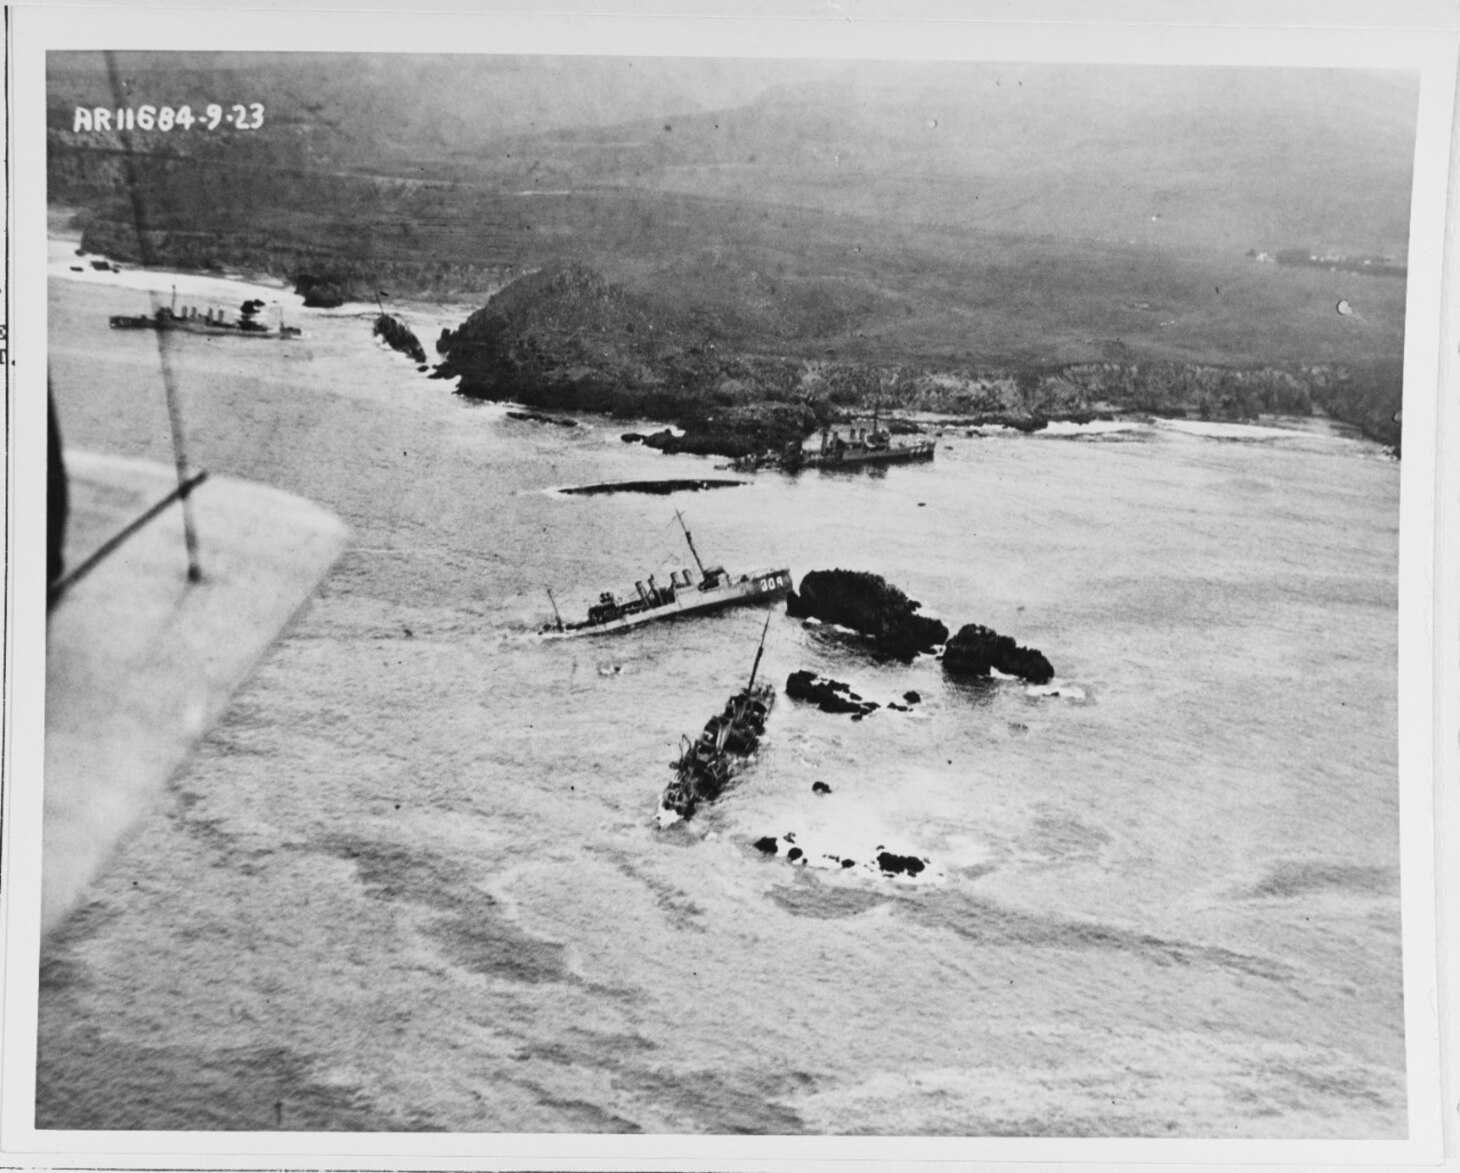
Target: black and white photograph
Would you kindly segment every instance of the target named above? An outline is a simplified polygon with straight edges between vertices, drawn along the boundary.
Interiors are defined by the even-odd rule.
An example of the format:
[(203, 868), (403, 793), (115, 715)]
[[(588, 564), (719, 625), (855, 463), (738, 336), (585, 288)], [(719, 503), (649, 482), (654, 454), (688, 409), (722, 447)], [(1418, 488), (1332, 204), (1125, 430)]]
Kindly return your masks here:
[(15, 12), (11, 443), (13, 627), (6, 851), (5, 1117), (37, 1152), (325, 1153), (495, 1153), (493, 1138), (537, 1137), (546, 1153), (780, 1156), (776, 1138), (820, 1138), (838, 1158), (896, 1159), (900, 1137), (946, 1160), (1017, 1151), (1063, 1160), (1087, 1140), (1143, 1142), (1151, 1159), (1299, 1159), (1331, 1144), (1375, 1162), (1440, 1159), (1435, 862), (1436, 579), (1442, 218), (1454, 99), (1455, 31), (1147, 28), (997, 30), (949, 17), (903, 23), (801, 20), (503, 18), (109, 9), (88, 32)]

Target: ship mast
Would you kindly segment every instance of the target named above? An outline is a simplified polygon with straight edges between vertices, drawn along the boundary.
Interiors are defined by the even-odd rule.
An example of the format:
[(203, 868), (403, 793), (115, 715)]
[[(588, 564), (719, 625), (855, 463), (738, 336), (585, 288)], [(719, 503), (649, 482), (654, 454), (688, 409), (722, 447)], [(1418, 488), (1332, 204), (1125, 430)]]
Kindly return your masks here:
[(706, 577), (706, 571), (695, 547), (690, 532), (685, 525), (680, 511), (676, 508), (675, 512), (700, 572), (702, 579)]
[(746, 691), (747, 695), (753, 687), (763, 653), (766, 635), (771, 617), (771, 609), (768, 610), (759, 645), (753, 664), (752, 671)]

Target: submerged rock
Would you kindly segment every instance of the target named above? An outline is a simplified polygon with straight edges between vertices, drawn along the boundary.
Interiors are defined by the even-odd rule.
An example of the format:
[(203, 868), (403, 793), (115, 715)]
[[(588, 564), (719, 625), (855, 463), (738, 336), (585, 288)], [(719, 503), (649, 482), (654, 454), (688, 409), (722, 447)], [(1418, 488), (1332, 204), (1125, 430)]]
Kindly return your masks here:
[(578, 426), (577, 421), (571, 418), (551, 416), (540, 412), (510, 410), (506, 412), (508, 418), (521, 421), (543, 423), (568, 428), (574, 428)]
[(569, 487), (561, 490), (564, 494), (577, 495), (600, 495), (626, 492), (647, 494), (666, 495), (678, 492), (698, 491), (730, 487), (739, 487), (749, 483), (742, 480), (702, 479), (683, 479), (619, 482)]
[(846, 713), (861, 717), (879, 708), (877, 703), (863, 700), (845, 683), (821, 677), (808, 670), (799, 670), (790, 674), (786, 684), (786, 694), (793, 699), (815, 703), (821, 711), (829, 713)]
[(1017, 645), (1013, 639), (978, 624), (964, 625), (947, 643), (943, 657), (944, 670), (956, 674), (988, 677), (995, 671), (1020, 678), (1032, 684), (1044, 684), (1053, 678), (1054, 670), (1048, 659), (1038, 650)]
[(400, 320), (382, 313), (375, 320), (373, 334), (382, 337), (392, 348), (409, 356), (418, 364), (424, 366), (427, 360), (424, 349), (415, 334)]
[(891, 850), (882, 843), (865, 853), (856, 849), (846, 851), (818, 841), (815, 845), (797, 841), (797, 833), (788, 831), (780, 837), (765, 835), (752, 845), (763, 854), (780, 857), (797, 866), (835, 872), (845, 872), (855, 869), (865, 876), (886, 880), (940, 883), (946, 879), (946, 871), (927, 856)]
[(948, 638), (948, 628), (936, 619), (917, 614), (920, 605), (879, 576), (868, 572), (835, 569), (827, 571), (811, 571), (803, 577), (799, 592), (793, 590), (787, 598), (787, 614), (793, 617), (811, 617), (850, 628), (872, 637), (880, 651), (909, 662), (920, 652), (930, 653)]

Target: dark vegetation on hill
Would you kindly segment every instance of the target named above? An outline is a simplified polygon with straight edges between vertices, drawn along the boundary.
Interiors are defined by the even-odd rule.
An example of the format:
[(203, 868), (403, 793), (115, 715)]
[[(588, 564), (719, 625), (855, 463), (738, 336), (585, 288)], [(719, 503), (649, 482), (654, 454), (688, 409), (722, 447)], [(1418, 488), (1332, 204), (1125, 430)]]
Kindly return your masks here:
[(978, 364), (931, 361), (897, 362), (746, 353), (712, 341), (695, 314), (654, 293), (632, 294), (583, 265), (571, 262), (551, 266), (509, 285), (454, 331), (444, 331), (436, 343), (439, 377), (460, 379), (458, 390), (468, 397), (515, 401), (543, 409), (593, 411), (622, 417), (672, 420), (686, 430), (684, 436), (652, 435), (645, 442), (669, 451), (740, 456), (780, 450), (844, 415), (873, 409), (929, 412), (1030, 429), (1054, 419), (1083, 421), (1120, 411), (1219, 420), (1252, 419), (1265, 414), (1330, 414), (1397, 448), (1401, 368), (1398, 363), (1251, 365), (1240, 367), (1166, 361)]
[[(715, 426), (675, 442), (693, 450), (758, 451), (818, 426), (829, 408), (863, 406), (877, 399), (1023, 423), (1106, 408), (1242, 419), (1264, 411), (1325, 411), (1397, 445), (1404, 282), (1336, 266), (1260, 264), (1248, 250), (1369, 258), (1404, 257), (1416, 93), (1405, 76), (1322, 70), (1185, 70), (968, 64), (712, 63), (508, 58), (120, 53), (129, 102), (156, 95), (200, 109), (223, 92), (268, 103), (261, 129), (135, 134), (136, 169), (152, 256), (172, 267), (255, 271), (288, 278), (316, 305), (373, 300), (374, 291), (487, 305), (455, 334), (446, 360), (467, 393)], [(142, 259), (116, 133), (75, 130), (75, 105), (115, 105), (99, 54), (48, 55), (48, 182), (51, 201), (80, 209), (86, 250), (133, 262)]]

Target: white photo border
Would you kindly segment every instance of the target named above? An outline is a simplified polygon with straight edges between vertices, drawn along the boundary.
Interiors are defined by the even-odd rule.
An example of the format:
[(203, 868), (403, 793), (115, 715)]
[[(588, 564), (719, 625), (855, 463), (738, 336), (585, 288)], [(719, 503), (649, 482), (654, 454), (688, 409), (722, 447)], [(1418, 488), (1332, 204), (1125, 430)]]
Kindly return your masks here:
[[(1273, 24), (1167, 24), (1109, 19), (1024, 25), (999, 18), (1007, 7), (988, 3), (991, 19), (859, 19), (852, 4), (826, 17), (691, 17), (310, 11), (38, 7), (9, 9), (10, 309), (7, 482), (7, 671), (3, 814), (3, 1053), (0, 1057), (0, 1166), (228, 1167), (721, 1168), (869, 1167), (923, 1161), (1359, 1165), (1434, 1164), (1442, 1159), (1455, 1085), (1441, 1082), (1440, 995), (1456, 993), (1453, 972), (1440, 985), (1436, 846), (1457, 814), (1453, 788), (1437, 790), (1438, 766), (1455, 769), (1456, 545), (1436, 538), (1456, 523), (1455, 301), (1441, 282), (1460, 260), (1446, 217), (1460, 34), (1455, 27), (1309, 27)], [(1128, 1140), (509, 1135), (201, 1133), (43, 1131), (34, 1128), (39, 912), (40, 775), (44, 664), (44, 599), (39, 575), (16, 569), (41, 565), (44, 539), (39, 501), (44, 474), (43, 435), (46, 368), (44, 54), (61, 49), (395, 52), (956, 60), (1416, 69), (1421, 80), (1411, 221), (1404, 362), (1405, 447), (1401, 475), (1399, 650), (1400, 834), (1409, 1137), (1403, 1141)]]

